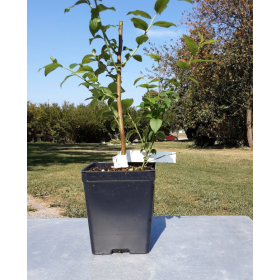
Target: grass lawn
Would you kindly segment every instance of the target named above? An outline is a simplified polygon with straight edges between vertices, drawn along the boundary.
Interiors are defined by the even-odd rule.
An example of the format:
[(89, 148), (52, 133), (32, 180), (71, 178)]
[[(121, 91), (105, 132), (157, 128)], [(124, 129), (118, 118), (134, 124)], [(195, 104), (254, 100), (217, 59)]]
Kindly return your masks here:
[[(192, 147), (192, 142), (177, 142), (156, 142), (155, 147), (159, 150), (173, 151), (177, 152), (177, 164), (158, 163), (156, 173), (154, 208), (154, 216), (205, 215), (245, 215), (253, 218), (253, 151), (246, 148), (233, 149), (203, 148), (197, 149)], [(71, 217), (86, 217), (86, 210), (83, 187), (80, 170), (93, 161), (111, 161), (111, 157), (119, 151), (120, 146), (109, 146), (98, 144), (74, 144), (28, 143), (28, 175), (27, 190), (32, 196), (44, 198), (52, 207), (62, 207), (62, 214)], [(128, 149), (140, 149), (140, 143), (133, 146), (129, 146)]]

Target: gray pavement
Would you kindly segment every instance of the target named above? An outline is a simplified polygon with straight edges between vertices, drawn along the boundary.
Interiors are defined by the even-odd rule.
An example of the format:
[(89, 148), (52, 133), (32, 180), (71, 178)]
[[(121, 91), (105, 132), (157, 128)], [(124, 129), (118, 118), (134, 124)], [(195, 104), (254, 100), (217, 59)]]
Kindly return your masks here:
[(181, 280), (185, 279), (200, 280), (253, 280), (253, 222), (249, 217), (241, 216), (175, 216), (171, 217), (153, 217), (151, 250), (149, 254), (143, 254), (115, 253), (111, 255), (92, 255), (91, 250), (87, 219), (31, 219), (27, 221), (28, 225), (28, 280), (43, 280), (47, 279), (66, 280), (94, 280), (119, 280)]

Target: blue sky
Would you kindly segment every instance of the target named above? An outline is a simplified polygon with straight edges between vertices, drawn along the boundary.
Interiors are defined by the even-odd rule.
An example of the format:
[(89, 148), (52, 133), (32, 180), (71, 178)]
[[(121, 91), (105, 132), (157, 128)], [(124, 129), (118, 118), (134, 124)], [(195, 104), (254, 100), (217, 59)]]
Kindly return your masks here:
[[(27, 5), (27, 100), (35, 103), (54, 102), (60, 105), (65, 101), (77, 104), (83, 103), (88, 105), (89, 101), (84, 100), (92, 94), (83, 86), (78, 87), (80, 80), (74, 77), (67, 80), (61, 89), (60, 84), (69, 72), (63, 69), (59, 68), (51, 73), (45, 78), (43, 69), (38, 74), (38, 69), (50, 63), (51, 63), (50, 56), (56, 58), (60, 64), (68, 68), (71, 63), (81, 63), (83, 57), (87, 54), (91, 54), (92, 49), (95, 48), (98, 55), (104, 43), (101, 39), (95, 39), (90, 46), (88, 41), (92, 36), (89, 31), (90, 9), (88, 5), (84, 4), (78, 5), (71, 9), (70, 12), (64, 14), (64, 9), (73, 5), (78, 0), (61, 0), (57, 1), (35, 0), (28, 0)], [(130, 1), (124, 0), (107, 0), (99, 2), (108, 7), (115, 6), (116, 12), (110, 10), (102, 12), (101, 17), (103, 24), (118, 24), (119, 20), (124, 21), (123, 38), (123, 45), (133, 49), (137, 46), (135, 39), (138, 35), (144, 34), (142, 30), (134, 28), (133, 24), (130, 20), (134, 15), (126, 15), (129, 11), (142, 10), (148, 13), (153, 17), (155, 13), (153, 8), (155, 0)], [(148, 43), (144, 43), (139, 49), (136, 54), (142, 55), (143, 61), (141, 62), (131, 59), (123, 69), (122, 74), (122, 86), (126, 91), (121, 98), (133, 98), (135, 106), (140, 105), (142, 95), (146, 92), (143, 88), (136, 88), (133, 84), (134, 80), (140, 76), (140, 70), (145, 74), (145, 68), (151, 68), (153, 61), (148, 57), (144, 55), (143, 47), (148, 47)], [(171, 44), (171, 39), (175, 40), (188, 31), (183, 26), (177, 27), (163, 28), (154, 26), (149, 30), (148, 35), (152, 43), (156, 43), (156, 45)], [(171, 0), (167, 8), (161, 15), (157, 16), (156, 21), (165, 21), (174, 22), (177, 26), (184, 10), (191, 11), (192, 5), (184, 1)], [(108, 34), (110, 38), (118, 39), (118, 28), (110, 28)], [(99, 77), (99, 81), (105, 86), (112, 81), (108, 78), (106, 78), (104, 74)], [(97, 68), (96, 63), (89, 64), (93, 69)], [(124, 60), (125, 51), (124, 50), (122, 60)], [(149, 25), (150, 20), (146, 19)]]

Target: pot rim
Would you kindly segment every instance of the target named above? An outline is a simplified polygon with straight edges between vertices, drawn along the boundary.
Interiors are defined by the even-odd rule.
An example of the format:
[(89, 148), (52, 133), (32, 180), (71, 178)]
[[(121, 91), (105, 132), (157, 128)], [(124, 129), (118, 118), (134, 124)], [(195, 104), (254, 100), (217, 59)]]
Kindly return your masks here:
[[(108, 165), (111, 164), (111, 166), (115, 164), (112, 162), (93, 162), (91, 163), (82, 169), (81, 170), (82, 173), (93, 172), (93, 171), (86, 170), (93, 166), (93, 164), (99, 163), (97, 164), (103, 164), (103, 163)], [(156, 170), (156, 162), (149, 162), (148, 165), (154, 165), (154, 170), (142, 170), (141, 172), (155, 172)], [(142, 162), (128, 162), (129, 165), (133, 165), (138, 164), (142, 165), (144, 163)], [(116, 172), (120, 173), (133, 172), (140, 172), (138, 171), (134, 170), (132, 171), (113, 171)], [(98, 172), (102, 173), (105, 171), (94, 171), (94, 173), (98, 173)]]

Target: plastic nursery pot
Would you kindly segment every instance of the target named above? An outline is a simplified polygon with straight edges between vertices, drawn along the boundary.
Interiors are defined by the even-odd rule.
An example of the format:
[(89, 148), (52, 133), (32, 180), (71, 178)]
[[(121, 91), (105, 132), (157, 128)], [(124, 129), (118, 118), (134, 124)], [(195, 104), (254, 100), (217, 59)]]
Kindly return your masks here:
[[(110, 167), (114, 164), (110, 162), (94, 162), (81, 170), (84, 187), (87, 211), (92, 253), (95, 254), (111, 254), (115, 252), (129, 252), (132, 254), (145, 254), (150, 252), (151, 231), (153, 212), (154, 185), (156, 164), (151, 162), (147, 165), (154, 168), (154, 170), (140, 171), (87, 171), (92, 167), (97, 167), (102, 168), (105, 166)], [(141, 166), (143, 163), (129, 163), (130, 166)]]

